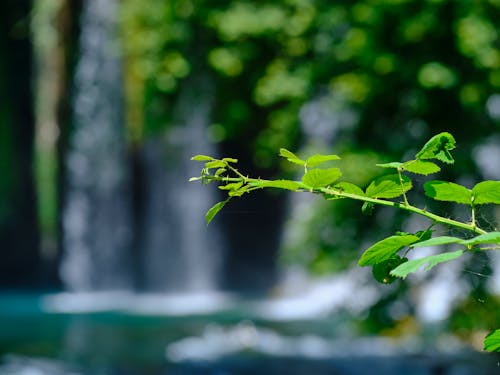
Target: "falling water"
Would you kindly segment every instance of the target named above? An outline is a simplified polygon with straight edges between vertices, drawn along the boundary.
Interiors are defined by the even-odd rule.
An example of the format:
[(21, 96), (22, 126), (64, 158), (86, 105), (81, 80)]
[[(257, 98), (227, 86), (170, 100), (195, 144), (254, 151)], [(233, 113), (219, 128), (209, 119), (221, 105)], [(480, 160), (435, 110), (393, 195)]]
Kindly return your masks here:
[(204, 221), (204, 212), (216, 202), (215, 190), (197, 183), (189, 183), (188, 178), (200, 174), (200, 164), (189, 160), (195, 154), (205, 154), (214, 155), (216, 147), (208, 141), (206, 131), (209, 121), (213, 97), (208, 80), (194, 78), (184, 85), (173, 114), (173, 122), (169, 125), (164, 138), (153, 138), (145, 145), (143, 156), (145, 188), (144, 194), (143, 233), (140, 247), (143, 254), (143, 286), (146, 290), (192, 292), (213, 289), (217, 283), (216, 277), (221, 255), (220, 237), (215, 224), (207, 227)]
[(163, 135), (157, 135), (145, 141), (139, 156), (142, 174), (139, 178), (141, 207), (135, 212), (134, 225), (135, 250), (132, 254), (132, 205), (130, 194), (130, 181), (125, 151), (121, 65), (114, 41), (117, 0), (88, 0), (83, 11), (81, 33), (81, 52), (75, 75), (73, 111), (74, 127), (67, 159), (67, 190), (63, 218), (65, 251), (61, 267), (62, 279), (69, 289), (76, 291), (131, 289), (135, 286), (147, 291), (173, 291), (177, 292), (211, 290), (217, 285), (215, 278), (221, 246), (215, 224), (208, 229), (204, 222), (204, 211), (215, 202), (214, 190), (187, 181), (189, 177), (199, 174), (199, 165), (189, 160), (192, 155), (198, 153), (214, 154), (214, 147), (207, 141), (206, 132), (212, 106), (210, 84), (203, 79), (194, 79), (183, 86), (173, 113), (173, 120)]
[(127, 288), (130, 284), (128, 268), (130, 262), (127, 255), (130, 241), (130, 203), (127, 190), (128, 176), (125, 149), (122, 93), (121, 64), (114, 41), (118, 0), (86, 0), (84, 4), (81, 22), (80, 55), (75, 74), (73, 100), (73, 130), (66, 162), (67, 174), (65, 203), (63, 209), (63, 240), (64, 252), (61, 267), (61, 276), (66, 286), (72, 291), (106, 290)]

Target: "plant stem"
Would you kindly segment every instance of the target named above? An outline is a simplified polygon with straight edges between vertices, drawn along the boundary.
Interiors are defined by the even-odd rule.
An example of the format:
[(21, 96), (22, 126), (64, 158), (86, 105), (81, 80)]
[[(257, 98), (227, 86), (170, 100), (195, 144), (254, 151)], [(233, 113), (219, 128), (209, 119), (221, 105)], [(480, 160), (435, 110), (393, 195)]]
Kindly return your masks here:
[[(466, 230), (479, 234), (486, 234), (487, 232), (476, 226), (474, 221), (470, 224), (458, 221), (441, 216), (411, 205), (407, 202), (402, 203), (359, 195), (345, 192), (331, 188), (326, 187), (324, 188), (312, 189), (307, 189), (308, 192), (319, 193), (340, 197), (349, 198), (355, 200), (371, 203), (379, 205), (392, 207), (411, 212), (428, 218), (438, 223)], [(235, 182), (251, 183), (262, 182), (270, 182), (273, 180), (259, 179), (246, 177), (238, 172), (238, 177), (232, 177), (206, 176), (207, 179), (214, 181), (221, 181), (226, 183)], [(295, 182), (302, 184), (301, 180)], [(257, 187), (254, 189), (258, 189), (261, 187)]]
[(237, 175), (241, 179), (243, 183), (246, 183), (248, 180), (248, 178), (239, 172), (236, 168), (232, 167), (229, 163), (226, 163), (227, 168)]
[(404, 200), (405, 205), (409, 206), (409, 202), (408, 202), (406, 194), (404, 190), (404, 186), (403, 179), (402, 177), (400, 168), (399, 167), (397, 171), (398, 173), (399, 179), (402, 191), (402, 193)]
[(338, 196), (371, 203), (398, 208), (407, 211), (412, 212), (430, 219), (437, 223), (439, 223), (467, 230), (479, 234), (486, 234), (487, 232), (476, 226), (440, 216), (414, 206), (397, 202), (390, 201), (353, 194), (340, 191), (330, 188), (323, 188), (319, 190), (325, 194)]
[(482, 251), (489, 250), (500, 250), (500, 246), (484, 246), (486, 247), (482, 247), (478, 250)]

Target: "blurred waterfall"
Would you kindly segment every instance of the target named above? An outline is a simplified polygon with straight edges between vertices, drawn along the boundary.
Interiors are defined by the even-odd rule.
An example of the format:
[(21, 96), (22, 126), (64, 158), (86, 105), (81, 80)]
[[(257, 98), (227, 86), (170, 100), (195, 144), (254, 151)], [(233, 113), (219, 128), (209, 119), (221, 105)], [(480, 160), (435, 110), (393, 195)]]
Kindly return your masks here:
[(124, 136), (122, 68), (115, 40), (117, 0), (87, 0), (84, 5), (81, 23), (80, 55), (75, 74), (73, 105), (74, 127), (67, 156), (66, 202), (63, 209), (64, 253), (61, 265), (61, 277), (66, 287), (72, 291), (127, 290), (137, 287), (145, 291), (162, 291), (177, 292), (211, 290), (216, 286), (215, 276), (221, 247), (216, 225), (206, 226), (203, 213), (215, 202), (214, 190), (188, 181), (189, 177), (199, 174), (200, 165), (189, 160), (191, 156), (198, 153), (215, 154), (214, 147), (207, 141), (206, 132), (212, 106), (210, 84), (202, 79), (189, 81), (183, 88), (173, 112), (173, 119), (164, 134), (154, 136), (144, 142), (138, 155), (138, 174), (135, 178), (138, 189), (135, 196), (139, 203), (133, 206), (131, 180)]
[(212, 106), (212, 92), (210, 83), (207, 79), (194, 78), (182, 88), (173, 116), (173, 120), (163, 138), (152, 138), (145, 145), (142, 156), (144, 188), (142, 235), (138, 246), (143, 255), (142, 266), (142, 286), (145, 290), (190, 292), (214, 289), (217, 283), (216, 277), (221, 257), (221, 240), (215, 221), (208, 228), (204, 220), (204, 212), (217, 201), (216, 191), (211, 187), (203, 186), (199, 183), (188, 183), (189, 177), (200, 175), (201, 164), (189, 160), (195, 154), (215, 155), (215, 146), (207, 140), (206, 130), (209, 123)]
[(130, 287), (130, 260), (128, 256), (131, 239), (131, 207), (128, 189), (129, 177), (127, 167), (124, 133), (122, 77), (122, 68), (115, 42), (115, 31), (118, 0), (86, 0), (84, 4), (81, 21), (80, 54), (75, 73), (73, 99), (73, 128), (66, 162), (67, 174), (65, 203), (63, 209), (63, 240), (64, 252), (61, 265), (61, 277), (67, 288), (78, 291), (124, 289)]

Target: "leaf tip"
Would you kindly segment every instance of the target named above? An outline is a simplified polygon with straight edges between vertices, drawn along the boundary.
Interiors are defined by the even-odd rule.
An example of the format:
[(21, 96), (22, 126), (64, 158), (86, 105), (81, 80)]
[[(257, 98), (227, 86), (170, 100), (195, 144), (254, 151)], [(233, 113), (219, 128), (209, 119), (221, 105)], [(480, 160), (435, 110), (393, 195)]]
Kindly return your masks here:
[(191, 158), (192, 161), (209, 161), (216, 160), (210, 156), (204, 155), (199, 154), (192, 157)]
[(212, 206), (207, 212), (205, 216), (205, 220), (207, 225), (210, 224), (210, 223), (216, 215), (224, 206), (229, 200), (231, 198), (229, 198), (224, 201), (219, 202)]

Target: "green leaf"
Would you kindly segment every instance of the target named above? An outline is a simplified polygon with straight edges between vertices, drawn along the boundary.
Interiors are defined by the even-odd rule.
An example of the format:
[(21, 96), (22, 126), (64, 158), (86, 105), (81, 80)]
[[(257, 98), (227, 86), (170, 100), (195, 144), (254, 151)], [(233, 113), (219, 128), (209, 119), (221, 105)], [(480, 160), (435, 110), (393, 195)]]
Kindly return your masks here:
[(347, 182), (342, 181), (336, 184), (335, 183), (334, 189), (339, 190), (346, 193), (353, 194), (361, 196), (365, 196), (365, 194), (361, 188), (354, 184)]
[(400, 265), (408, 260), (407, 258), (403, 258), (398, 255), (394, 255), (394, 256), (387, 260), (377, 264), (373, 265), (372, 270), (372, 274), (375, 279), (379, 282), (385, 284), (390, 284), (398, 278), (390, 274), (391, 271)]
[(474, 198), (474, 205), (483, 204), (500, 204), (500, 181), (484, 181), (475, 185), (472, 190), (472, 194)]
[(306, 162), (295, 155), (295, 154), (288, 150), (284, 148), (281, 148), (280, 151), (280, 156), (286, 158), (289, 162), (303, 166), (307, 163)]
[[(354, 184), (347, 182), (343, 181), (334, 185), (333, 188), (334, 189), (341, 192), (360, 196), (365, 196), (364, 192), (361, 188)], [(344, 199), (347, 197), (339, 196), (340, 195), (325, 194), (324, 196), (327, 200), (331, 200)]]
[(403, 235), (399, 236), (397, 235), (395, 236), (391, 236), (380, 241), (376, 243), (366, 250), (362, 255), (358, 262), (359, 266), (365, 266), (380, 263), (389, 259), (396, 253), (403, 248), (412, 244), (418, 241), (419, 237), (412, 235)]
[(472, 191), (463, 186), (455, 183), (443, 181), (433, 180), (425, 183), (424, 186), (425, 193), (427, 196), (440, 201), (447, 201), (471, 205)]
[(224, 162), (233, 163), (237, 163), (238, 161), (238, 159), (230, 158), (224, 158), (222, 159)]
[(298, 157), (292, 152), (284, 148), (280, 148), (280, 152), (279, 155), (285, 158), (294, 158), (298, 159)]
[(338, 160), (341, 158), (337, 155), (328, 155), (316, 154), (309, 157), (306, 161), (306, 166), (309, 167), (314, 167), (323, 163), (334, 160)]
[(302, 181), (307, 187), (314, 188), (318, 188), (325, 187), (331, 184), (341, 177), (342, 174), (339, 168), (330, 168), (328, 169), (314, 169), (310, 170), (303, 176)]
[(400, 168), (403, 164), (404, 163), (398, 162), (389, 162), (391, 163), (376, 164), (376, 166), (384, 168), (391, 168), (396, 169)]
[(433, 162), (425, 161), (418, 159), (414, 159), (416, 160), (411, 160), (404, 163), (398, 162), (393, 162), (381, 164), (376, 164), (376, 166), (384, 168), (389, 168), (401, 170), (405, 170), (412, 173), (424, 175), (427, 175), (438, 172), (440, 171), (440, 167)]
[(414, 234), (419, 237), (419, 241), (423, 242), (431, 238), (433, 231), (433, 230), (429, 228), (429, 229), (418, 231)]
[(224, 161), (220, 160), (212, 160), (214, 161), (209, 161), (205, 164), (205, 168), (209, 169), (214, 168), (223, 168), (227, 165), (226, 164)]
[(287, 190), (296, 191), (303, 186), (302, 185), (302, 184), (298, 182), (289, 180), (276, 180), (272, 181), (258, 181), (252, 182), (248, 185), (255, 187), (268, 188), (278, 188)]
[(191, 158), (191, 160), (196, 161), (210, 161), (215, 159), (211, 157), (206, 155), (196, 155)]
[(456, 143), (454, 138), (449, 132), (443, 132), (431, 138), (416, 155), (416, 159), (436, 159), (449, 164), (453, 164), (454, 160), (449, 151), (454, 150)]
[(410, 179), (405, 176), (401, 176), (403, 181), (403, 186), (401, 186), (400, 179), (398, 174), (394, 174), (392, 175), (386, 175), (378, 178), (372, 181), (366, 190), (366, 195), (370, 197), (377, 198), (395, 198), (401, 195), (406, 192), (412, 188), (412, 183)]
[(228, 198), (227, 200), (219, 202), (212, 206), (207, 212), (205, 216), (206, 223), (208, 224), (212, 221), (215, 216), (224, 206), (229, 200)]
[(472, 246), (480, 244), (500, 244), (500, 232), (491, 232), (484, 234), (480, 235), (468, 240), (464, 240), (460, 242), (462, 244), (466, 246)]
[(416, 272), (419, 269), (426, 264), (425, 270), (428, 271), (429, 270), (438, 264), (456, 259), (462, 255), (464, 251), (459, 249), (458, 251), (439, 254), (425, 257), (419, 259), (411, 260), (400, 265), (389, 273), (396, 277), (404, 278), (410, 273)]
[(371, 216), (373, 212), (374, 208), (374, 204), (370, 202), (364, 202), (361, 210), (363, 215), (367, 216)]
[(227, 169), (225, 168), (219, 168), (219, 170), (218, 168), (214, 174), (214, 176), (218, 177), (219, 176), (225, 172), (226, 172)]
[(243, 182), (235, 182), (233, 183), (227, 183), (229, 184), (219, 186), (219, 189), (222, 190), (238, 190), (243, 184)]
[(496, 352), (500, 351), (500, 329), (498, 329), (491, 332), (485, 337), (484, 342), (484, 350), (491, 352)]
[(435, 237), (427, 240), (425, 241), (418, 242), (412, 245), (412, 247), (426, 247), (442, 245), (454, 243), (459, 243), (463, 240), (460, 238), (448, 236), (438, 236), (440, 237)]
[(438, 165), (432, 162), (420, 160), (411, 160), (403, 164), (403, 169), (412, 173), (423, 175), (427, 175), (439, 172), (442, 169)]
[(232, 190), (231, 189), (228, 193), (229, 197), (239, 197), (248, 192), (249, 187), (248, 186), (244, 186), (238, 189)]

